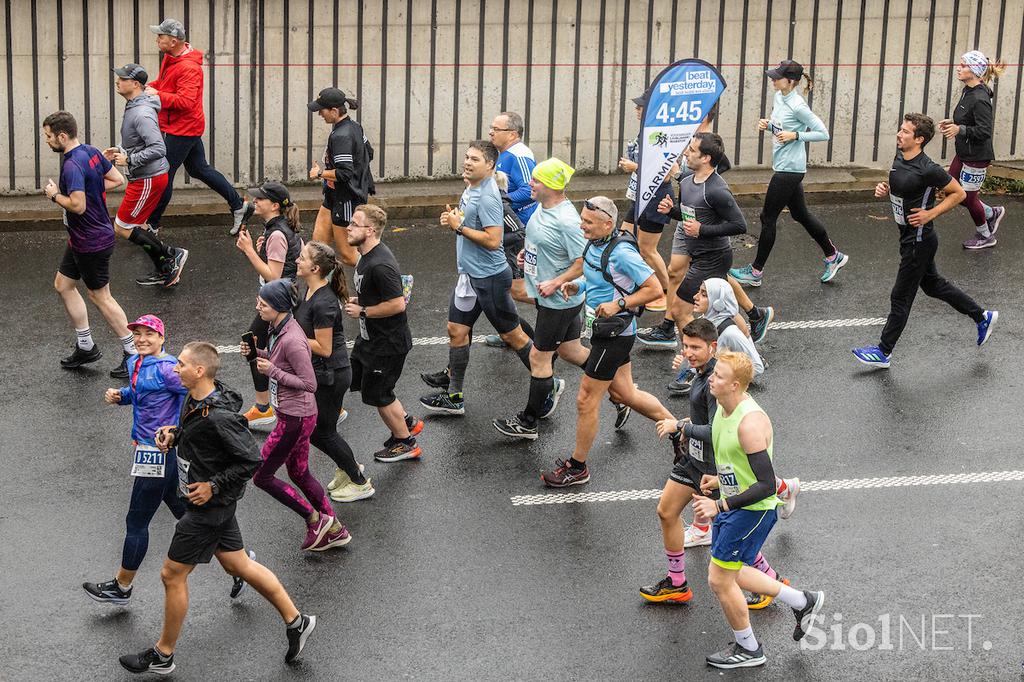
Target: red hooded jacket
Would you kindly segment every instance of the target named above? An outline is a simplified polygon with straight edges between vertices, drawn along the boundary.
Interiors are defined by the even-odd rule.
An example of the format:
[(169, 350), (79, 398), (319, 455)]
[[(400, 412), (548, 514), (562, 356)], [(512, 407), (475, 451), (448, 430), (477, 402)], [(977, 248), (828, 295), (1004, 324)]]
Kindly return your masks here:
[(182, 136), (200, 136), (204, 133), (205, 123), (203, 104), (204, 75), (202, 67), (203, 53), (186, 43), (185, 50), (178, 56), (163, 54), (158, 79), (149, 84), (158, 91), (161, 104), (158, 119), (160, 129), (163, 133)]

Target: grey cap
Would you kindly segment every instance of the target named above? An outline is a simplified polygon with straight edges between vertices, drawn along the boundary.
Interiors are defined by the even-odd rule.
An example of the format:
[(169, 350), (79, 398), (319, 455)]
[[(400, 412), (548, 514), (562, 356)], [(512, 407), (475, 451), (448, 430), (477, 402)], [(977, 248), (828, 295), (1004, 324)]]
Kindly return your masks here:
[(145, 86), (148, 80), (148, 74), (141, 65), (131, 63), (117, 69), (113, 69), (113, 72), (122, 79), (137, 80), (141, 86)]
[(164, 20), (158, 25), (152, 25), (149, 27), (152, 33), (159, 35), (167, 35), (184, 41), (186, 37), (185, 29), (182, 23), (178, 20), (169, 18)]

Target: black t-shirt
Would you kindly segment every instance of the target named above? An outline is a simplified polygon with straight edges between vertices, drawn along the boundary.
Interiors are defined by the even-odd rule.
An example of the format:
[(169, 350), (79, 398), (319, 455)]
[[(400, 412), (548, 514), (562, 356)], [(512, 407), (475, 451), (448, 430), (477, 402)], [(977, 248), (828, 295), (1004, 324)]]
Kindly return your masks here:
[[(316, 290), (307, 300), (304, 295), (292, 313), (308, 339), (315, 339), (315, 329), (332, 328), (332, 352), (329, 358), (312, 353), (313, 368), (318, 375), (350, 366), (343, 325), (343, 313), (338, 299), (328, 284)], [(345, 276), (339, 271), (336, 276)]]
[[(365, 308), (403, 296), (402, 280), (397, 261), (386, 245), (380, 243), (361, 257), (357, 264), (354, 279), (359, 304)], [(353, 353), (357, 358), (366, 355), (388, 356), (403, 355), (411, 351), (412, 339), (405, 311), (396, 315), (382, 318), (365, 317), (359, 320), (359, 331)]]
[[(913, 208), (932, 209), (936, 190), (941, 189), (948, 185), (952, 178), (943, 168), (933, 161), (923, 151), (909, 161), (904, 159), (902, 153), (896, 153), (889, 175), (890, 198), (894, 219), (901, 229), (914, 230), (907, 222)], [(933, 223), (929, 222), (921, 228), (931, 228)]]

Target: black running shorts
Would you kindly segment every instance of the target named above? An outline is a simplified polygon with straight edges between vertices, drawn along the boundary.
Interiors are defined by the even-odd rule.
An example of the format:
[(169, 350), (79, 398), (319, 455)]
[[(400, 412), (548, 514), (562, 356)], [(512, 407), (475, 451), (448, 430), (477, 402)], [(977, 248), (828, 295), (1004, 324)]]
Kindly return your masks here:
[(537, 307), (537, 317), (535, 325), (534, 347), (539, 351), (551, 352), (556, 351), (561, 343), (575, 340), (580, 338), (582, 329), (582, 321), (581, 312), (583, 303), (571, 308), (561, 309), (551, 308), (539, 305)]
[(184, 515), (178, 520), (168, 553), (168, 558), (179, 563), (190, 565), (209, 563), (216, 551), (238, 551), (245, 548), (235, 515), (236, 505), (232, 502), (231, 505), (207, 508), (201, 507), (197, 508), (189, 506)]
[(450, 302), (448, 321), (472, 328), (482, 313), (499, 334), (504, 334), (512, 331), (520, 324), (518, 311), (510, 292), (512, 272), (507, 268), (499, 274), (483, 278), (470, 278), (471, 296), (458, 296), (459, 286), (453, 290)]
[(635, 335), (631, 334), (607, 339), (601, 338), (591, 338), (591, 351), (586, 365), (584, 369), (586, 376), (599, 381), (611, 381), (620, 367), (630, 362), (630, 353), (634, 343)]
[(114, 250), (113, 246), (101, 251), (88, 253), (78, 252), (67, 246), (58, 268), (59, 273), (73, 280), (82, 280), (88, 289), (94, 291), (101, 289), (109, 283), (109, 263)]
[(375, 407), (386, 407), (396, 400), (394, 389), (403, 371), (407, 354), (395, 355), (372, 355), (359, 353), (350, 357), (352, 375), (350, 391), (359, 391), (363, 404)]

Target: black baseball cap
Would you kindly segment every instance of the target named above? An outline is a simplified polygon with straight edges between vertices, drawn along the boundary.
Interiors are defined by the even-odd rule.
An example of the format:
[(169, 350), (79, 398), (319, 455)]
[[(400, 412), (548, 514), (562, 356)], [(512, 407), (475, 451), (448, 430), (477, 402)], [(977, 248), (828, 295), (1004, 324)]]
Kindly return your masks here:
[(148, 80), (148, 74), (141, 65), (131, 63), (119, 68), (112, 70), (119, 77), (123, 79), (134, 80), (138, 81), (140, 85), (145, 86)]
[(649, 93), (645, 91), (642, 95), (632, 98), (633, 103), (638, 107), (644, 107), (647, 105), (649, 97), (648, 96)]
[(804, 71), (802, 65), (795, 61), (791, 60), (782, 60), (778, 66), (766, 71), (767, 76), (773, 80), (777, 80), (783, 78), (794, 80), (799, 80), (803, 75)]
[(253, 198), (267, 199), (284, 207), (291, 205), (292, 203), (288, 189), (281, 183), (274, 181), (268, 181), (259, 187), (248, 190), (248, 194)]
[(354, 109), (358, 108), (358, 103), (355, 99), (348, 98), (344, 92), (337, 88), (332, 87), (321, 90), (317, 98), (308, 104), (308, 107), (311, 112), (316, 112), (323, 109), (336, 108), (345, 108)]

